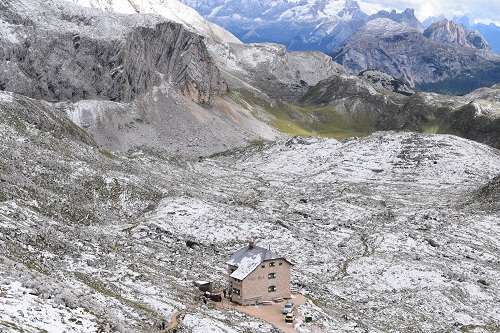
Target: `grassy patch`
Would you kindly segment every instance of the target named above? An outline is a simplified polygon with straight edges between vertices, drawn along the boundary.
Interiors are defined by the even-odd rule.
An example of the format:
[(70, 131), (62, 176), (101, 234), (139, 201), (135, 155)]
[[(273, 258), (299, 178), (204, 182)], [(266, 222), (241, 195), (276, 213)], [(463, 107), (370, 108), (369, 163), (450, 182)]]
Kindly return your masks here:
[(471, 332), (477, 329), (482, 329), (491, 332), (498, 332), (499, 327), (486, 326), (476, 325), (463, 325), (465, 326), (461, 326), (460, 331), (465, 333), (466, 332)]
[(250, 141), (250, 145), (253, 146), (260, 146), (264, 145), (266, 141), (263, 139), (257, 139)]
[(0, 321), (0, 327), (2, 326), (14, 330), (18, 332), (24, 332), (24, 330), (16, 325), (15, 323), (3, 321)]
[(139, 223), (136, 223), (128, 227), (121, 230), (123, 232), (127, 232), (125, 233), (131, 234), (131, 231), (138, 226), (139, 226)]
[(110, 159), (115, 159), (115, 160), (119, 158), (115, 155), (105, 150), (99, 150), (100, 153), (106, 157)]
[(423, 133), (432, 134), (457, 134), (448, 124), (434, 123), (427, 123), (429, 124), (422, 125), (419, 130), (419, 132)]
[[(342, 139), (351, 136), (358, 136), (365, 135), (373, 131), (373, 120), (360, 117), (356, 118), (350, 115), (342, 115), (328, 107), (320, 106), (299, 106), (284, 102), (272, 100), (256, 92), (242, 89), (242, 90), (233, 91), (230, 97), (243, 107), (253, 109), (253, 115), (267, 122), (281, 132), (293, 136), (297, 135), (306, 136), (318, 136)], [(266, 118), (263, 119), (263, 115), (257, 111), (262, 111)]]

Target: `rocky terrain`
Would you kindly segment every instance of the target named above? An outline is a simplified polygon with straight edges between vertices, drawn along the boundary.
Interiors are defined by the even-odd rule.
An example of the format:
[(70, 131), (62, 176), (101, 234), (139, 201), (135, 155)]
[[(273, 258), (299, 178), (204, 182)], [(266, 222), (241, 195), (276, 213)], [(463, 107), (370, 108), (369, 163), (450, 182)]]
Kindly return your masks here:
[(417, 90), (431, 91), (449, 94), (464, 94), (483, 86), (489, 86), (498, 83), (500, 56), (490, 51), (486, 41), (477, 31), (471, 32), (461, 25), (456, 25), (448, 21), (443, 21), (428, 28), (424, 33), (406, 24), (398, 23), (387, 18), (378, 18), (367, 23), (344, 45), (331, 53), (334, 60), (342, 64), (349, 73), (357, 74), (361, 71), (369, 69), (376, 69), (386, 73), (406, 83)]
[[(492, 23), (488, 24), (480, 23), (471, 23), (467, 16), (455, 16), (452, 21), (456, 24), (461, 23), (467, 28), (472, 31), (475, 30), (479, 31), (481, 35), (485, 37), (492, 50), (497, 53), (500, 53), (500, 41), (498, 33), (500, 31), (500, 27)], [(445, 17), (432, 17), (423, 21), (422, 24), (427, 27), (438, 21), (442, 21)]]
[[(350, 73), (356, 75), (363, 71), (375, 69), (384, 72), (409, 85), (415, 90), (457, 95), (466, 94), (478, 88), (491, 86), (499, 82), (500, 55), (492, 51), (487, 39), (476, 29), (470, 29), (462, 23), (455, 23), (446, 19), (426, 22), (429, 26), (425, 28), (416, 17), (413, 9), (407, 9), (401, 13), (382, 11), (369, 16), (362, 12), (356, 1), (293, 1), (289, 0), (275, 1), (224, 1), (220, 0), (208, 1), (184, 0), (183, 2), (199, 11), (205, 18), (224, 27), (233, 33), (244, 42), (271, 42), (284, 44), (288, 51), (305, 50), (316, 50), (329, 54)], [(494, 43), (496, 39), (495, 30), (492, 26), (490, 30), (482, 29)]]
[[(387, 132), (341, 142), (331, 139), (297, 138), (241, 149), (195, 160), (169, 157), (146, 151), (124, 154), (100, 151), (91, 138), (54, 108), (47, 105), (36, 108), (37, 103), (14, 94), (2, 94), (1, 120), (2, 134), (0, 213), (1, 271), (0, 326), (7, 331), (94, 331), (144, 332), (183, 309), (179, 325), (184, 331), (201, 332), (200, 327), (226, 332), (273, 331), (270, 325), (232, 311), (218, 310), (202, 306), (190, 284), (192, 280), (207, 279), (222, 287), (225, 280), (225, 259), (250, 236), (290, 258), (295, 263), (292, 281), (302, 292), (309, 295), (312, 302), (298, 310), (314, 314), (314, 323), (298, 325), (300, 332), (415, 331), (424, 332), (432, 330), (490, 332), (498, 331), (499, 228), (497, 196), (500, 155), (494, 148), (451, 136)], [(9, 110), (18, 112), (15, 118)]]
[[(52, 1), (18, 0), (0, 2), (0, 83), (0, 313), (0, 332), (152, 332), (178, 314), (180, 332), (280, 332), (272, 325), (236, 311), (203, 304), (191, 281), (210, 280), (217, 290), (225, 286), (226, 259), (252, 235), (259, 245), (270, 246), (293, 262), (292, 284), (309, 299), (299, 312), (313, 315), (313, 323), (295, 322), (298, 332), (499, 332), (499, 304), (500, 174), (498, 85), (458, 97), (413, 92), (406, 84), (376, 70), (353, 76), (320, 52), (286, 52), (283, 46), (272, 44), (243, 44), (226, 31), (211, 24), (175, 0)], [(450, 135), (419, 134), (401, 131), (406, 129), (442, 133), (446, 129), (489, 145)], [(292, 136), (297, 134), (336, 136), (346, 139)]]
[(423, 32), (424, 36), (435, 42), (446, 43), (484, 50), (491, 50), (491, 49), (486, 40), (477, 30), (469, 31), (463, 24), (456, 24), (452, 21), (445, 20), (434, 23)]

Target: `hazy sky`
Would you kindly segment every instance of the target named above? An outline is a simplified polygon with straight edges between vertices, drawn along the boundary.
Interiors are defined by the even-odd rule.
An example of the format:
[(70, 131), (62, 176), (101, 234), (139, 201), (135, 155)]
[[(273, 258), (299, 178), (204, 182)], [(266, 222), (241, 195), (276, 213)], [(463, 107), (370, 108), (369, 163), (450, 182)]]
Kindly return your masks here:
[(385, 10), (389, 11), (394, 9), (399, 13), (407, 8), (411, 8), (415, 9), (415, 14), (420, 21), (422, 21), (432, 16), (438, 16), (441, 14), (450, 19), (454, 16), (468, 16), (472, 23), (484, 23), (488, 24), (492, 22), (500, 26), (500, 1), (496, 0), (405, 0), (357, 0), (362, 10), (368, 14), (372, 14), (380, 10)]

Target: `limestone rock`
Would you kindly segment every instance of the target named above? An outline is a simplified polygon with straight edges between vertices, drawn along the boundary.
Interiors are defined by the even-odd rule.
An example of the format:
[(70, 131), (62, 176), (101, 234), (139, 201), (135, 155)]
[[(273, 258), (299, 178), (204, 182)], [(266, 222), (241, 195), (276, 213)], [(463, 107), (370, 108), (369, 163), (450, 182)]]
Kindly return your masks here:
[(7, 23), (12, 35), (1, 38), (0, 64), (4, 69), (0, 74), (0, 85), (2, 89), (23, 94), (30, 97), (52, 101), (75, 101), (85, 99), (96, 99), (128, 102), (163, 82), (168, 80), (178, 90), (198, 103), (209, 102), (212, 96), (224, 93), (227, 88), (207, 51), (203, 37), (187, 30), (183, 25), (152, 17), (146, 20), (141, 16), (130, 16), (118, 14), (102, 15), (95, 11), (89, 10), (76, 14), (77, 6), (60, 9), (45, 3), (46, 10), (56, 13), (52, 16), (37, 15), (30, 16), (25, 12), (17, 11), (13, 3), (8, 3), (2, 7), (0, 18)]

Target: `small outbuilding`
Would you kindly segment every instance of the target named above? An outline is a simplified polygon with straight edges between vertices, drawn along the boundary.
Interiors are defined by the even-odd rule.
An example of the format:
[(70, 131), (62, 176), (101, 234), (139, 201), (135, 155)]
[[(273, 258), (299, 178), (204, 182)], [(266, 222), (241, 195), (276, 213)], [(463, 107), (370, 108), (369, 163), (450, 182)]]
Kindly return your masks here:
[(292, 264), (282, 256), (273, 251), (259, 246), (255, 246), (251, 238), (249, 244), (235, 252), (226, 263), (228, 266), (228, 289), (230, 293), (232, 301), (244, 305), (253, 304), (291, 297), (291, 290), (290, 286), (291, 276), (291, 268)]
[(201, 291), (206, 292), (212, 292), (212, 283), (208, 281), (194, 281), (193, 284), (196, 287)]

